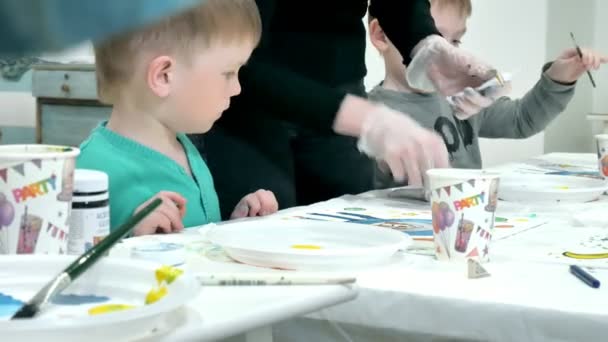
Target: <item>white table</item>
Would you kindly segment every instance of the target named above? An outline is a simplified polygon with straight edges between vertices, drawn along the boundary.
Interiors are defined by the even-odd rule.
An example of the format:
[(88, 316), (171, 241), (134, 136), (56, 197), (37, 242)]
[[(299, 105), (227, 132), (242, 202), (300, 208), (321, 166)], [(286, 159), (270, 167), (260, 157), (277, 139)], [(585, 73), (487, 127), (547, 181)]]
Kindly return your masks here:
[[(599, 202), (573, 206), (542, 207), (499, 204), (499, 214), (517, 213), (522, 214), (536, 213), (550, 223), (494, 242), (492, 246), (492, 262), (486, 265), (492, 277), (474, 280), (467, 279), (464, 265), (436, 262), (432, 256), (403, 253), (391, 265), (358, 271), (358, 290), (339, 286), (319, 287), (207, 288), (175, 320), (177, 325), (161, 336), (156, 336), (149, 340), (213, 340), (241, 334), (249, 341), (407, 341), (488, 341), (600, 341), (608, 330), (608, 258), (605, 269), (598, 270), (596, 275), (605, 285), (599, 289), (591, 289), (569, 274), (567, 261), (547, 258), (547, 250), (561, 251), (574, 241), (608, 233), (608, 200), (604, 198)], [(212, 272), (256, 272), (260, 269), (223, 260), (221, 256), (197, 259), (188, 263), (192, 268)], [(391, 208), (425, 208), (429, 204), (411, 203), (386, 199), (384, 192), (373, 192), (356, 196), (346, 196), (343, 200), (350, 201), (371, 200)], [(548, 160), (594, 169), (594, 155), (557, 155), (544, 156)], [(281, 215), (291, 215), (307, 208), (292, 208), (268, 219), (281, 219)], [(314, 205), (318, 209), (328, 203)]]
[[(499, 204), (499, 211), (539, 212), (539, 216), (549, 217), (549, 223), (493, 243), (492, 262), (486, 265), (492, 277), (472, 280), (466, 278), (464, 265), (437, 262), (431, 256), (405, 255), (402, 261), (378, 269), (360, 272), (358, 279), (360, 294), (356, 300), (300, 318), (288, 321), (275, 327), (275, 341), (428, 341), (584, 341), (605, 341), (608, 330), (608, 259), (605, 269), (596, 270), (596, 276), (605, 284), (599, 289), (592, 289), (571, 275), (568, 270), (568, 260), (548, 258), (546, 252), (555, 249), (557, 255), (566, 246), (576, 245), (576, 240), (599, 234), (607, 238), (604, 246), (608, 251), (608, 218), (600, 220), (585, 219), (584, 212), (608, 215), (608, 202), (604, 199), (599, 202), (573, 206), (536, 207)], [(548, 160), (594, 168), (596, 156), (592, 155), (577, 155), (555, 154), (544, 157)], [(595, 227), (596, 223), (604, 226)]]

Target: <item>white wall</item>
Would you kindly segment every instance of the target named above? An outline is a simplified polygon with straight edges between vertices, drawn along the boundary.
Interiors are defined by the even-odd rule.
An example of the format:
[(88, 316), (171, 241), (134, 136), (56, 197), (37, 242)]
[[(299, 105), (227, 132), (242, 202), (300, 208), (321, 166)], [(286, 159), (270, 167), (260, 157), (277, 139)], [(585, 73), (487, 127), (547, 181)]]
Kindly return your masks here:
[[(594, 92), (588, 77), (585, 75), (577, 82), (576, 93), (565, 112), (560, 115), (546, 130), (545, 139), (545, 152), (593, 152), (593, 135), (590, 122), (586, 120), (586, 115), (594, 110)], [(547, 53), (551, 59), (557, 56), (564, 50), (573, 46), (569, 33), (573, 32), (579, 45), (584, 46), (593, 46), (595, 38), (595, 15), (600, 13), (595, 9), (600, 3), (604, 3), (603, 7), (606, 7), (605, 0), (600, 1), (590, 0), (550, 0), (548, 10)], [(606, 90), (606, 78), (602, 78), (601, 74), (596, 74), (595, 79)], [(597, 30), (598, 41), (601, 41), (606, 34)]]
[[(547, 0), (473, 0), (473, 14), (469, 21), (469, 30), (463, 41), (463, 48), (467, 49), (497, 67), (500, 71), (513, 73), (512, 90), (511, 97), (516, 98), (523, 96), (539, 79), (542, 67), (547, 59), (545, 45), (547, 26)], [(490, 166), (502, 163), (529, 158), (543, 153), (543, 132), (526, 140), (482, 139), (481, 144), (482, 154), (485, 166)]]
[[(608, 20), (606, 20), (606, 14), (608, 14), (608, 1), (604, 0), (598, 1), (595, 2), (594, 43), (595, 48), (603, 53), (608, 55), (608, 38), (606, 35), (608, 32)], [(597, 87), (594, 91), (593, 113), (603, 113), (608, 114), (608, 67), (607, 67), (593, 73), (597, 84)], [(579, 44), (583, 44), (581, 41)]]

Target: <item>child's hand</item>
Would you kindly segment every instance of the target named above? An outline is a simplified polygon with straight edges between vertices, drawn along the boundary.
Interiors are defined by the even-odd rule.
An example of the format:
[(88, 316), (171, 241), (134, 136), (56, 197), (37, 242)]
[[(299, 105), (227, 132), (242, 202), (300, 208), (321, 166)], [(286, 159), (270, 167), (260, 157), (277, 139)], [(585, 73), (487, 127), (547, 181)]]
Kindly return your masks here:
[(583, 56), (581, 60), (576, 49), (575, 48), (571, 48), (564, 51), (552, 64), (546, 72), (546, 75), (555, 82), (567, 84), (576, 82), (587, 70), (597, 70), (600, 66), (608, 61), (608, 57), (589, 49), (581, 48)]
[(475, 115), (484, 109), (492, 105), (500, 97), (508, 95), (512, 89), (511, 82), (507, 81), (500, 87), (493, 87), (485, 92), (483, 95), (478, 91), (469, 87), (464, 90), (462, 94), (456, 95), (452, 97), (452, 105), (454, 109), (454, 115), (460, 120), (466, 120)]
[(182, 231), (184, 227), (182, 220), (185, 214), (186, 199), (177, 193), (166, 191), (162, 191), (138, 207), (135, 211), (136, 214), (152, 201), (157, 198), (162, 199), (162, 204), (155, 210), (151, 213), (135, 228), (134, 233), (135, 236), (159, 233), (169, 233)]
[(274, 195), (271, 191), (263, 190), (259, 190), (246, 196), (237, 204), (231, 215), (231, 219), (243, 218), (244, 217), (263, 216), (275, 213), (278, 209), (278, 203)]

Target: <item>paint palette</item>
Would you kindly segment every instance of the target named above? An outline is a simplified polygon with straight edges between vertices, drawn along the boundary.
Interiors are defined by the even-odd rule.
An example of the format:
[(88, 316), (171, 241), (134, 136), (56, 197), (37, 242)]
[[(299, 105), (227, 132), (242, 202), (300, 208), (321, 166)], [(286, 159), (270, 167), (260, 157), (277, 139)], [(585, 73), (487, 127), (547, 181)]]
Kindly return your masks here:
[(407, 248), (411, 243), (411, 237), (392, 229), (340, 222), (273, 220), (268, 219), (242, 222), (219, 226), (208, 232), (207, 236), (211, 242), (222, 247), (231, 258), (243, 263), (258, 266), (284, 269), (305, 270), (323, 270), (376, 265), (389, 262), (398, 250)]
[(599, 199), (604, 192), (608, 190), (608, 183), (598, 179), (571, 176), (551, 175), (516, 174), (512, 173), (503, 175), (500, 180), (499, 195), (500, 199), (506, 201), (530, 203), (530, 202), (541, 203), (581, 203), (593, 201)]
[[(159, 272), (159, 264), (127, 259), (105, 258), (78, 279), (45, 308), (35, 319), (23, 320), (9, 320), (12, 314), (50, 279), (70, 263), (74, 256), (47, 256), (29, 255), (27, 256), (6, 256), (0, 259), (0, 336), (6, 341), (85, 341), (130, 340), (143, 337), (155, 330), (166, 326), (165, 322), (168, 317), (197, 295), (200, 288), (194, 279), (185, 274), (173, 277), (171, 282), (164, 281), (159, 284), (157, 273), (163, 276), (166, 272)], [(145, 304), (150, 298), (158, 300), (150, 304)]]

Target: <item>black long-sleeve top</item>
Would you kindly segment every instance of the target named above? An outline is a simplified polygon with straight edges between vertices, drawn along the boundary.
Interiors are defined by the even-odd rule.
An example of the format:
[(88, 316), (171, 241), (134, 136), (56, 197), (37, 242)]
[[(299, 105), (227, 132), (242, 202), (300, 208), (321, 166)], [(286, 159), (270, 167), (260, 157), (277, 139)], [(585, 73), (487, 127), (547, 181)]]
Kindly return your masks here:
[[(243, 92), (233, 100), (231, 108), (224, 114), (223, 120), (238, 120), (241, 115), (257, 115), (261, 113), (307, 127), (326, 130), (331, 129), (340, 105), (346, 95), (345, 91), (337, 89), (338, 85), (351, 83), (361, 80), (366, 75), (365, 58), (366, 39), (363, 19), (368, 8), (368, 0), (256, 0), (261, 15), (263, 28), (262, 39), (247, 65), (239, 72)], [(401, 53), (407, 63), (413, 48), (419, 41), (432, 34), (438, 34), (431, 16), (428, 0), (371, 0), (369, 13), (378, 19), (388, 37)]]

